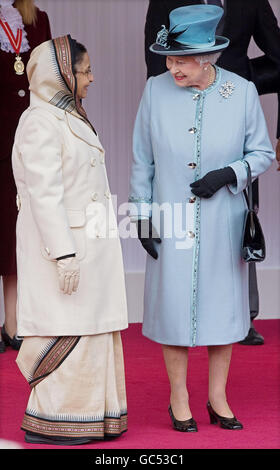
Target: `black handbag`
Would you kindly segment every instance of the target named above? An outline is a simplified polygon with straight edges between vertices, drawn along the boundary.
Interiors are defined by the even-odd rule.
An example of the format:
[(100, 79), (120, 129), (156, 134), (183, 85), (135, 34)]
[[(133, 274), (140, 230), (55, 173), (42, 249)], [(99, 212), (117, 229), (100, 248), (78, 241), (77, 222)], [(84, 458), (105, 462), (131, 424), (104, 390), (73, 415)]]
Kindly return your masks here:
[(241, 253), (242, 259), (246, 262), (260, 262), (264, 260), (266, 254), (265, 241), (263, 233), (259, 219), (253, 207), (252, 186), (251, 168), (248, 162), (244, 160), (247, 166), (248, 182), (248, 195), (245, 189), (244, 194), (247, 202), (248, 208), (245, 213), (242, 240)]

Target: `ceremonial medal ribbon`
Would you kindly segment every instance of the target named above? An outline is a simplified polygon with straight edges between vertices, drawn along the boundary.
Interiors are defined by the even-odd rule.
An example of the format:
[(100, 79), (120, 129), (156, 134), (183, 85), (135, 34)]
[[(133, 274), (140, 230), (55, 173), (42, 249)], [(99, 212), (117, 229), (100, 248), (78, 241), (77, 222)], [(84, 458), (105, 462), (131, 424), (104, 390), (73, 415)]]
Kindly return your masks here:
[(0, 19), (0, 25), (1, 25), (9, 40), (11, 45), (13, 48), (16, 54), (16, 58), (15, 62), (14, 67), (16, 74), (21, 75), (24, 73), (24, 64), (21, 59), (19, 55), (20, 49), (21, 48), (23, 32), (22, 29), (18, 29), (16, 37), (14, 35), (12, 30), (7, 22)]

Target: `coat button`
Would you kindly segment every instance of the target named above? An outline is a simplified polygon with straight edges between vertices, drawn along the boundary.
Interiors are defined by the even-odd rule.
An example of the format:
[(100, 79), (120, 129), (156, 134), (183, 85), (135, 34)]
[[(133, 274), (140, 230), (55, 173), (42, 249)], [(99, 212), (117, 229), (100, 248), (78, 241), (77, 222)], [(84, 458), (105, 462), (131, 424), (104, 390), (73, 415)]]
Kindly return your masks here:
[(189, 238), (194, 238), (195, 236), (194, 232), (190, 231), (188, 231), (187, 234)]
[(196, 197), (193, 197), (189, 198), (189, 203), (194, 203), (196, 201)]
[(91, 161), (91, 166), (94, 167), (96, 166), (96, 158), (92, 158)]
[(188, 131), (190, 132), (188, 133), (195, 134), (197, 132), (197, 128), (193, 127), (191, 127)]
[(110, 191), (108, 190), (104, 193), (106, 197), (107, 198), (109, 199), (110, 197)]
[(23, 97), (26, 95), (26, 94), (25, 90), (21, 89), (18, 91), (18, 96)]
[(104, 155), (102, 155), (100, 159), (100, 163), (103, 164), (104, 164), (105, 160)]
[(17, 193), (16, 200), (17, 210), (20, 211), (21, 206), (21, 202), (20, 197)]
[(197, 163), (192, 162), (190, 163), (188, 163), (188, 165), (191, 169), (195, 169), (197, 165), (195, 164)]
[(193, 95), (193, 100), (199, 100), (200, 99), (200, 95), (201, 94), (197, 93)]
[(98, 193), (93, 193), (91, 197), (92, 200), (95, 201), (98, 199)]
[(46, 255), (50, 255), (50, 251), (48, 247), (45, 247), (45, 252), (48, 254)]

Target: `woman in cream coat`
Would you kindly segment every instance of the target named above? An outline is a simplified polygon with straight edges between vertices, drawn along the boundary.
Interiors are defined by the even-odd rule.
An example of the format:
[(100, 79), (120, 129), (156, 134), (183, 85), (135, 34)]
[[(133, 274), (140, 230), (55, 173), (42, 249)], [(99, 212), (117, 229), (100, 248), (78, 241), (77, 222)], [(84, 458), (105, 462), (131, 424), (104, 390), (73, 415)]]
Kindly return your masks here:
[(33, 51), (27, 69), (31, 95), (30, 106), (22, 115), (17, 129), (13, 151), (13, 168), (18, 194), (17, 251), (18, 275), (18, 334), (25, 337), (16, 362), (32, 388), (22, 427), (27, 442), (63, 444), (78, 444), (106, 436), (117, 436), (126, 430), (126, 400), (122, 346), (119, 330), (127, 328), (127, 311), (121, 247), (106, 172), (103, 147), (81, 104), (93, 79), (87, 50), (68, 35), (44, 43)]

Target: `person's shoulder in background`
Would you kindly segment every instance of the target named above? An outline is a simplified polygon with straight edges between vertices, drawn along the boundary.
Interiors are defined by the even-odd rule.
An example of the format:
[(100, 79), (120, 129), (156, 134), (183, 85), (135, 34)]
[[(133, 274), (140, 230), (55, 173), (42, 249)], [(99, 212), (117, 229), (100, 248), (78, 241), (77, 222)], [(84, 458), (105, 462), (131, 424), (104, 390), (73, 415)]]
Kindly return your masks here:
[(48, 15), (46, 11), (43, 11), (36, 7), (37, 9), (37, 16), (35, 28), (38, 29), (39, 29), (45, 32), (45, 40), (47, 40), (52, 38), (51, 33), (50, 23)]

